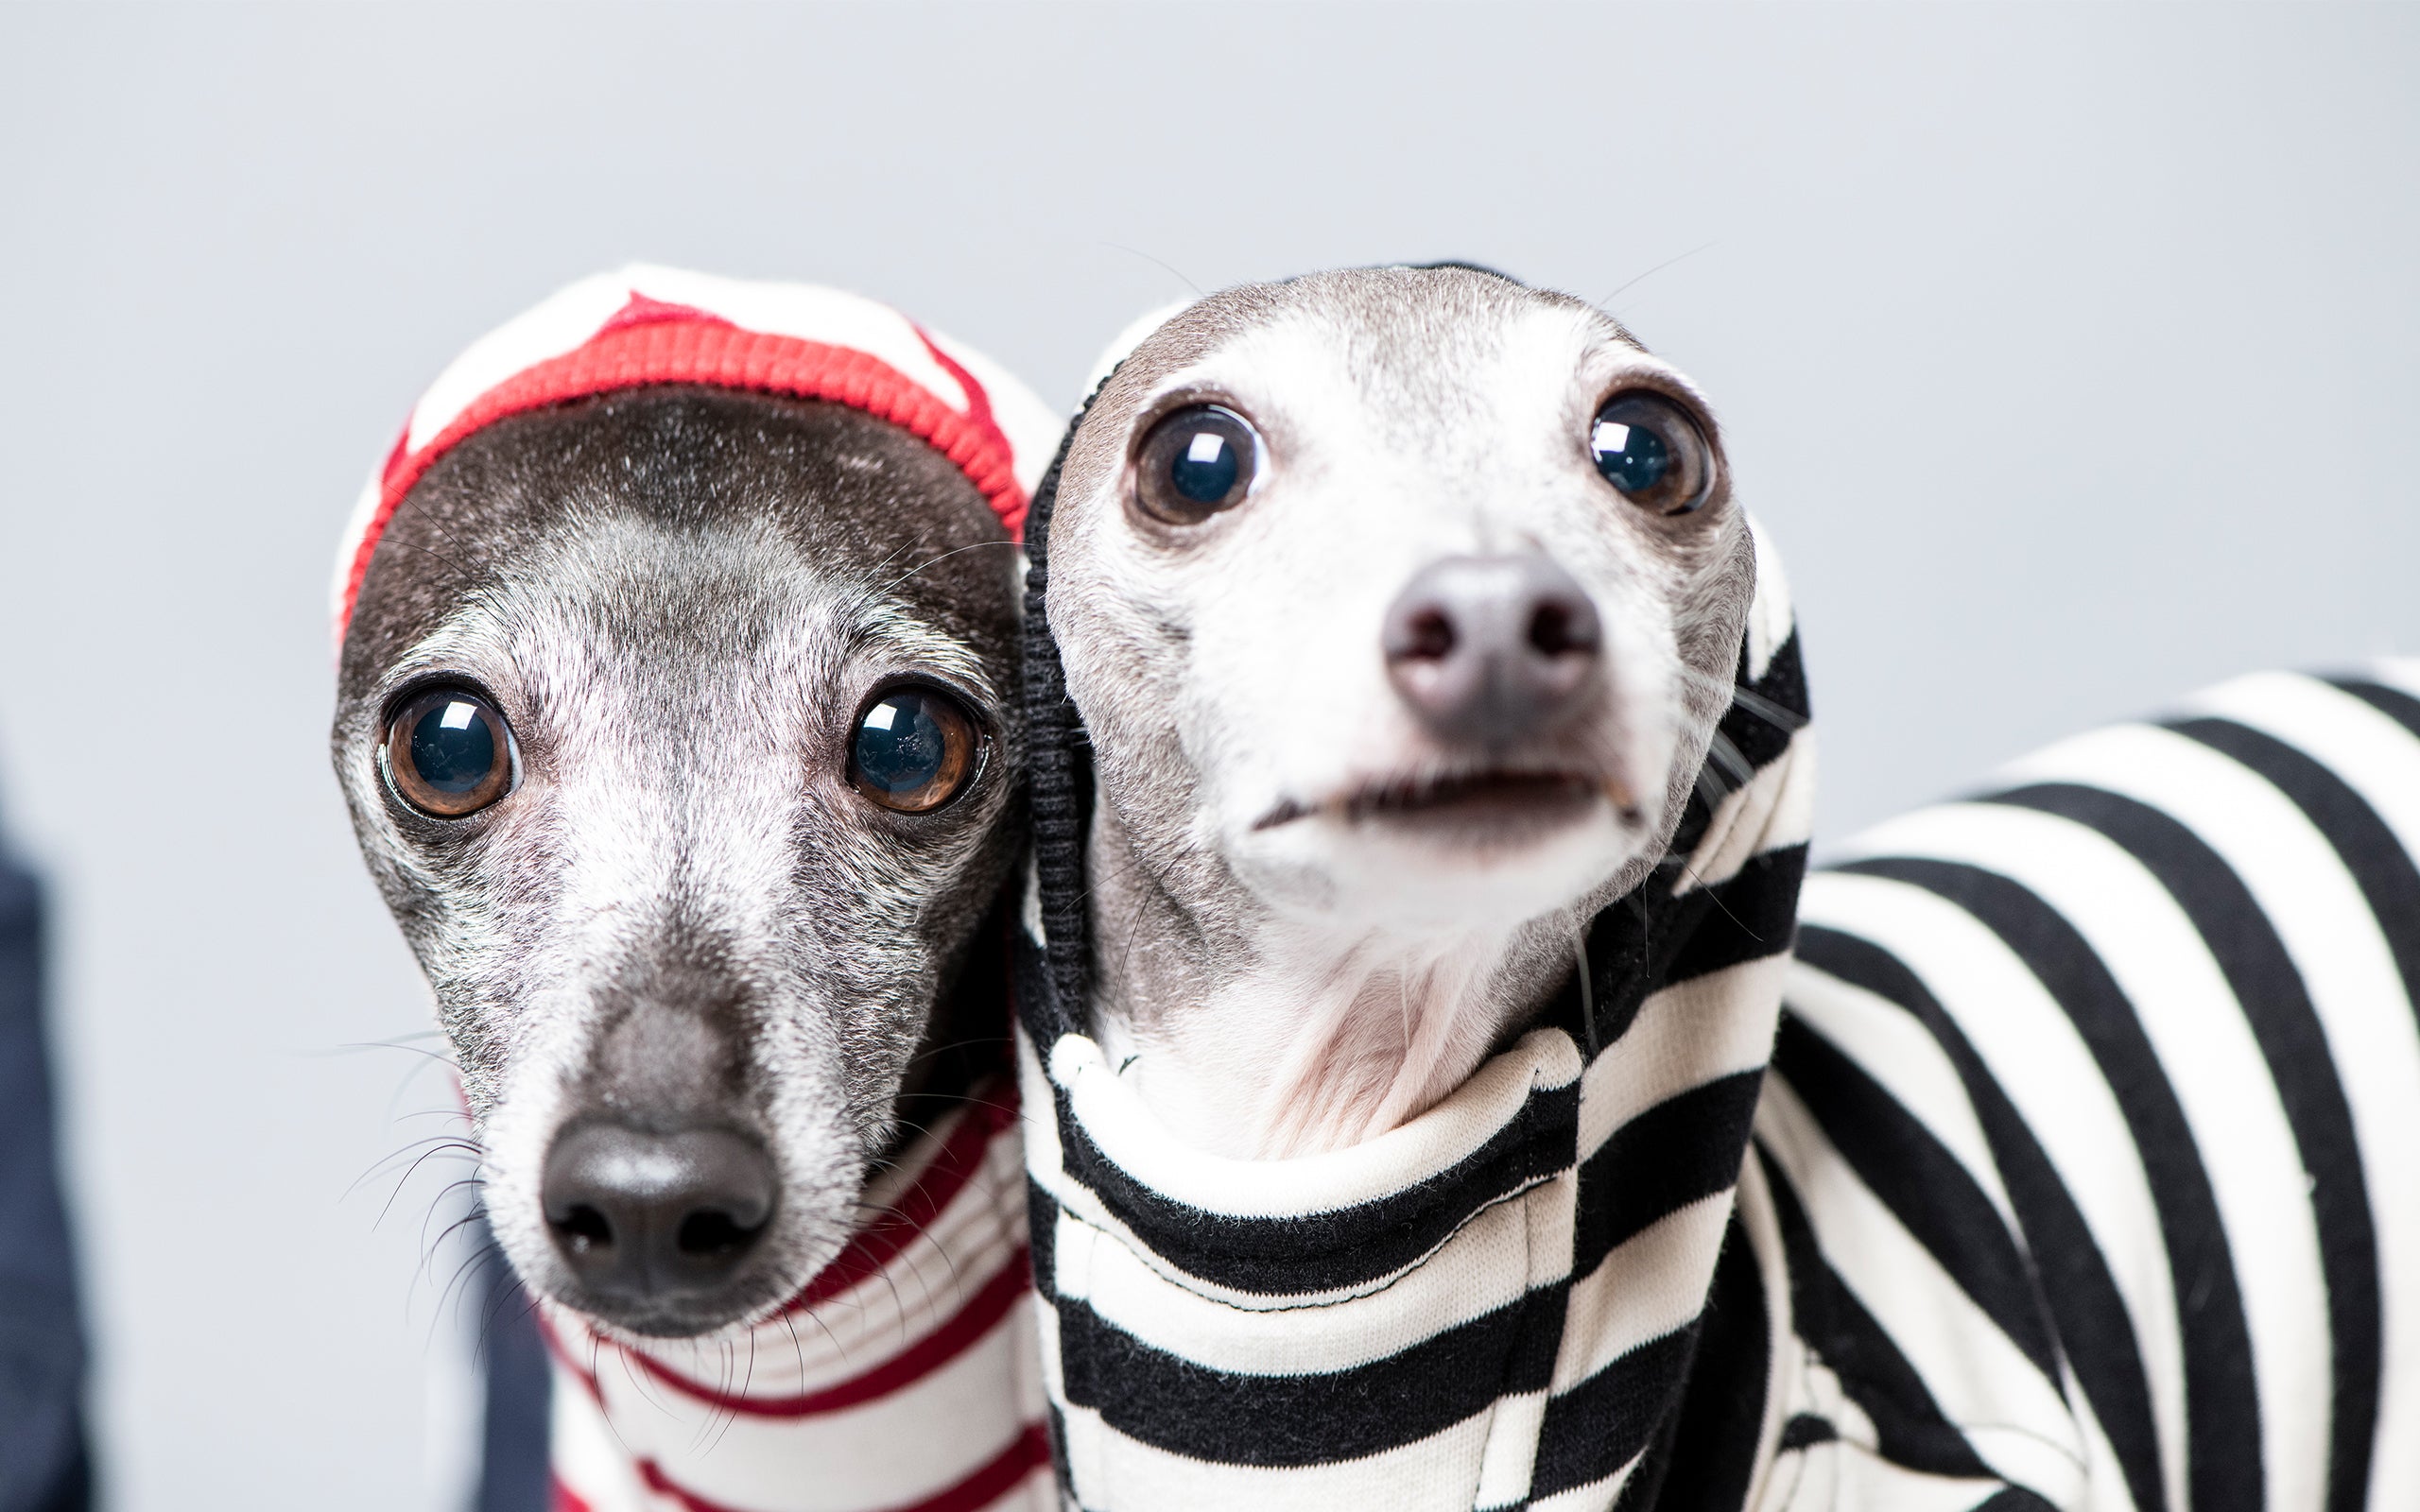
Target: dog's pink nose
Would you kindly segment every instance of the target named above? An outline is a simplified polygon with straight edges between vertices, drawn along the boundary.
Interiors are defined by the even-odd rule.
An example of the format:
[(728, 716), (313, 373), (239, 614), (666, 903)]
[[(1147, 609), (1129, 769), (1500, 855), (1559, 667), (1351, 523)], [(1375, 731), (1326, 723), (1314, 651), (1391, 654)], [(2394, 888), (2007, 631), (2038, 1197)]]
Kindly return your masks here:
[(778, 1190), (772, 1160), (759, 1140), (726, 1128), (697, 1128), (661, 1135), (609, 1121), (577, 1124), (557, 1138), (544, 1164), (541, 1199), (558, 1251), (598, 1310), (643, 1328), (643, 1319), (714, 1301), (737, 1273), (769, 1222)]
[(1443, 558), (1420, 571), (1389, 609), (1381, 640), (1392, 683), (1408, 706), (1432, 732), (1448, 741), (1503, 747), (1554, 731), (1583, 709), (1594, 687), (1600, 657), (1601, 628), (1590, 595), (1567, 573), (1543, 555)]

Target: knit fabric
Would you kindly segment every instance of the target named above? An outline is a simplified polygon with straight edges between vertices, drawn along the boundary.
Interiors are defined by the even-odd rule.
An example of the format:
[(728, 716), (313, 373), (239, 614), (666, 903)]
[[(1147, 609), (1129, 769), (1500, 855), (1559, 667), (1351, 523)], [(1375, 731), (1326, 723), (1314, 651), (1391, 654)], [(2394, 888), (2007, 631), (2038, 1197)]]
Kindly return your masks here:
[[(1038, 493), (1028, 541), (1028, 682), (1039, 882), (1018, 979), (1024, 1099), (1039, 1110), (1027, 1131), (1043, 1354), (1065, 1495), (1096, 1512), (1254, 1507), (1440, 1509), (1609, 1506), (1671, 1433), (1721, 1270), (1755, 1266), (1733, 1202), (1774, 1025), (1806, 849), (1813, 764), (1798, 644), (1779, 565), (1760, 541), (1756, 593), (1715, 757), (1662, 866), (1588, 926), (1585, 985), (1575, 976), (1530, 1030), (1436, 1108), (1363, 1145), (1302, 1159), (1253, 1161), (1208, 1157), (1174, 1139), (1113, 1071), (1087, 1027), (1082, 849), (1087, 793), (1080, 732), (1047, 627), (1047, 528), (1056, 472)], [(1742, 1464), (1780, 1430), (1761, 1411), (1750, 1417)]]
[[(564, 1309), (543, 1310), (554, 1364), (551, 1433), (556, 1503), (562, 1512), (975, 1512), (1046, 1505), (1046, 1456), (1033, 1362), (1031, 1308), (1012, 1090), (1003, 1069), (992, 1101), (936, 1124), (866, 1195), (873, 1217), (849, 1248), (777, 1316), (732, 1342), (617, 1347)], [(339, 644), (386, 525), (430, 466), (472, 433), (516, 415), (608, 392), (664, 384), (700, 385), (847, 404), (908, 430), (947, 456), (981, 492), (1013, 537), (1063, 425), (1057, 415), (986, 357), (869, 299), (812, 285), (745, 282), (641, 265), (579, 280), (471, 346), (428, 388), (363, 492), (338, 555), (331, 604)]]
[(553, 1434), (556, 1512), (1041, 1512), (1050, 1505), (1048, 1457), (1037, 1372), (1024, 1193), (1012, 1088), (998, 1083), (941, 1122), (866, 1193), (878, 1213), (795, 1300), (738, 1339), (619, 1344), (601, 1337), (578, 1314), (549, 1304), (544, 1310), (556, 1372)]
[(2092, 730), (2019, 761), (1971, 799), (1922, 809), (1847, 842), (1842, 862), (1812, 876), (1754, 1159), (1780, 1221), (1789, 1284), (1772, 1293), (1791, 1325), (1773, 1375), (1800, 1427), (1770, 1471), (1773, 1505), (2133, 1508), (2139, 1512), (2375, 1512), (2420, 1506), (2420, 662), (2394, 659), (2335, 679), (2262, 673), (2205, 690), (2167, 718)]
[(601, 393), (662, 384), (697, 384), (846, 404), (899, 425), (941, 450), (981, 490), (1012, 536), (1021, 532), (1028, 500), (1063, 428), (1057, 415), (989, 359), (871, 300), (814, 285), (736, 281), (669, 268), (635, 266), (578, 281), (471, 346), (430, 386), (363, 491), (338, 554), (331, 607), (339, 642), (384, 528), (414, 483), (450, 448), (484, 426), (517, 414)]

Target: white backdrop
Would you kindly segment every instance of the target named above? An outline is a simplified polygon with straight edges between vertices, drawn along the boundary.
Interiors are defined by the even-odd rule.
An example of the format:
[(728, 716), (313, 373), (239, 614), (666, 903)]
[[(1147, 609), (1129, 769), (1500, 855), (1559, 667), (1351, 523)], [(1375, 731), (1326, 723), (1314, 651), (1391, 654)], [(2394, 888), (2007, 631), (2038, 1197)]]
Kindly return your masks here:
[(1709, 386), (1733, 438), (1740, 484), (1790, 561), (1824, 733), (1829, 833), (1950, 789), (2034, 743), (2244, 668), (2420, 648), (2412, 478), (2420, 456), (2420, 10), (2400, 7), (1942, 9), (866, 8), (45, 9), (0, 7), (0, 774), (15, 831), (59, 885), (62, 1053), (79, 1212), (95, 1278), (106, 1474), (120, 1508), (424, 1506), (422, 1371), (438, 1307), (413, 1275), (431, 1181), (376, 1224), (385, 1186), (346, 1186), (429, 1125), (395, 1117), (445, 1100), (406, 1052), (339, 1053), (424, 1026), (418, 980), (359, 869), (320, 747), (331, 689), (322, 588), (345, 507), (421, 385), (467, 339), (574, 275), (635, 257), (855, 285), (978, 344), (1068, 403), (1096, 347), (1135, 312), (1186, 290), (1330, 265), (1460, 256), (1599, 299)]

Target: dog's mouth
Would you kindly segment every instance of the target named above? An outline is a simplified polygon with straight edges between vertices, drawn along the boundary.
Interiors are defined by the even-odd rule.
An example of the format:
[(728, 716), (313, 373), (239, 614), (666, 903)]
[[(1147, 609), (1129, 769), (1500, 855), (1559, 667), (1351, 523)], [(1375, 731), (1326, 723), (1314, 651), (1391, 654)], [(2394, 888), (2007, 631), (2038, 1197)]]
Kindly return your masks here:
[(1625, 826), (1640, 823), (1643, 814), (1630, 787), (1618, 779), (1573, 771), (1484, 770), (1408, 775), (1364, 783), (1320, 801), (1282, 799), (1252, 824), (1254, 833), (1275, 830), (1315, 816), (1330, 816), (1354, 824), (1372, 823), (1461, 838), (1520, 838), (1572, 822), (1605, 802)]

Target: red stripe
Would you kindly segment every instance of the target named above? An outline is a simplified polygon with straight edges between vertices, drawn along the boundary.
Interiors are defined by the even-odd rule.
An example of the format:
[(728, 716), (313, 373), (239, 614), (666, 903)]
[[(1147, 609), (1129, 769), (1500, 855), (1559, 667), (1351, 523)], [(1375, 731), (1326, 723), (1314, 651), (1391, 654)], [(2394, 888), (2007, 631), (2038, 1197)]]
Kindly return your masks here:
[(993, 1138), (1015, 1118), (1012, 1083), (996, 1100), (973, 1104), (932, 1161), (919, 1175), (898, 1204), (860, 1230), (844, 1249), (783, 1311), (794, 1313), (850, 1289), (878, 1274), (945, 1210), (983, 1166)]
[(623, 1351), (655, 1380), (708, 1405), (751, 1417), (798, 1418), (844, 1409), (905, 1387), (953, 1361), (988, 1334), (1030, 1288), (1028, 1252), (1021, 1247), (1002, 1269), (940, 1327), (876, 1366), (812, 1393), (778, 1398), (752, 1397), (725, 1392), (683, 1375), (638, 1349)]
[(622, 307), (598, 329), (598, 334), (644, 324), (684, 321), (704, 322), (738, 329), (733, 322), (696, 306), (655, 299), (632, 289)]
[[(1034, 1469), (1048, 1462), (1049, 1449), (1045, 1429), (1039, 1424), (1030, 1424), (997, 1455), (953, 1486), (921, 1501), (895, 1506), (883, 1512), (977, 1512), (1000, 1498)], [(677, 1502), (687, 1512), (742, 1512), (736, 1507), (702, 1498), (673, 1482), (652, 1459), (640, 1458), (637, 1468), (649, 1488)]]
[[(1013, 455), (1013, 448), (998, 426), (987, 390), (963, 365), (944, 352), (920, 325), (914, 331), (931, 357), (959, 384), (968, 402), (968, 421), (992, 438), (1003, 455)], [(1012, 539), (1020, 539), (1028, 501), (1020, 488), (1013, 507), (994, 506)]]
[[(420, 451), (391, 459), (382, 481), (380, 500), (355, 549), (343, 593), (338, 632), (348, 624), (377, 543), (402, 499), (434, 462), (467, 436), (502, 419), (570, 400), (655, 384), (693, 383), (841, 403), (899, 425), (942, 453), (977, 486), (1013, 535), (1026, 511), (1025, 494), (1013, 476), (1013, 455), (983, 402), (981, 418), (959, 411), (925, 387), (866, 352), (796, 337), (742, 330), (718, 318), (690, 318), (660, 306), (640, 311), (640, 323), (608, 324), (578, 349), (525, 369), (483, 394)], [(962, 378), (971, 404), (981, 387)]]
[(565, 1486), (562, 1481), (549, 1473), (549, 1512), (593, 1512), (590, 1504)]

